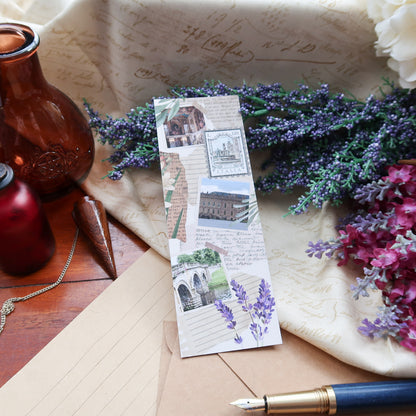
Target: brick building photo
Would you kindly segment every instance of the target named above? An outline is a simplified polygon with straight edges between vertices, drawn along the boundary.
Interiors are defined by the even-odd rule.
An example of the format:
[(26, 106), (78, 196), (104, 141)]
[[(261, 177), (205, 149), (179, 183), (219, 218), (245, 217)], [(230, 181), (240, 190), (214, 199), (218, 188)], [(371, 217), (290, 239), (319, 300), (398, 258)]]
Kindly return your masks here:
[[(204, 192), (200, 194), (199, 218), (206, 219), (210, 219), (230, 221), (234, 221), (238, 220), (237, 214), (248, 209), (247, 195), (221, 192), (216, 191), (214, 192)], [(247, 220), (241, 221), (246, 222)]]

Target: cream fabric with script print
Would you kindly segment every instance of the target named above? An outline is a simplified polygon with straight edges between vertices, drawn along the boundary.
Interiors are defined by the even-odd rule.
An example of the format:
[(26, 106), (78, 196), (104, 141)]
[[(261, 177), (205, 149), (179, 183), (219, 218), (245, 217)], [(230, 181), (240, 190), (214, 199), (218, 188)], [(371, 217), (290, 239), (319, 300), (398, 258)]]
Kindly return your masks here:
[[(220, 80), (231, 85), (281, 82), (288, 90), (301, 80), (311, 85), (326, 82), (335, 90), (346, 90), (361, 98), (377, 90), (382, 76), (395, 77), (388, 69), (384, 58), (376, 58), (374, 48), (376, 37), (373, 24), (367, 15), (365, 2), (358, 0), (208, 0), (204, 2), (153, 0), (4, 0), (0, 3), (0, 15), (3, 21), (16, 20), (33, 25), (42, 38), (39, 53), (45, 75), (49, 81), (68, 94), (81, 108), (84, 97), (102, 114), (122, 115), (137, 105), (149, 102), (153, 96), (165, 95), (171, 85), (199, 85), (205, 80)], [(296, 197), (276, 193), (267, 197), (259, 196), (259, 203), (281, 326), (346, 362), (379, 373), (397, 376), (416, 376), (416, 356), (395, 344), (384, 340), (371, 341), (359, 335), (356, 329), (364, 317), (374, 319), (380, 299), (375, 296), (357, 301), (352, 300), (349, 287), (360, 270), (337, 267), (334, 261), (310, 259), (304, 252), (308, 241), (331, 235), (339, 212), (328, 207), (299, 216), (283, 216)], [(97, 143), (95, 164), (84, 186), (87, 192), (103, 202), (107, 210), (163, 255), (168, 257), (162, 190), (159, 167), (127, 172), (122, 180), (115, 182), (103, 178), (110, 167), (103, 161), (112, 150)]]

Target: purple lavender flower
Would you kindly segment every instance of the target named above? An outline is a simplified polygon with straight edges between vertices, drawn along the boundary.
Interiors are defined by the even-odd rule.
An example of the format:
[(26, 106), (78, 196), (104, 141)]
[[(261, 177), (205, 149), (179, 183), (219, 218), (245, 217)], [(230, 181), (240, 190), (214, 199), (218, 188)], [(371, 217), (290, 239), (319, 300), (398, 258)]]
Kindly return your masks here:
[(228, 306), (224, 304), (222, 300), (215, 300), (215, 305), (218, 311), (221, 312), (221, 315), (225, 320), (228, 324), (227, 323), (227, 328), (232, 329), (234, 329), (236, 325), (236, 321), (234, 320), (234, 316), (232, 310)]
[(216, 300), (214, 304), (215, 304), (216, 309), (221, 313), (221, 315), (225, 320), (227, 324), (227, 328), (233, 330), (234, 330), (235, 335), (234, 340), (236, 343), (241, 344), (243, 340), (241, 336), (237, 333), (236, 328), (236, 322), (234, 319), (234, 315), (232, 311), (228, 306), (224, 304), (222, 300)]
[(237, 298), (237, 302), (241, 305), (242, 310), (249, 313), (251, 321), (249, 328), (253, 336), (258, 343), (263, 340), (264, 335), (268, 333), (268, 325), (271, 321), (274, 310), (275, 300), (271, 293), (270, 284), (263, 279), (262, 279), (259, 285), (259, 294), (254, 304), (249, 303), (249, 298), (243, 286), (234, 280), (231, 281), (232, 288)]
[(373, 205), (376, 199), (380, 201), (384, 199), (386, 194), (390, 189), (394, 188), (398, 188), (398, 186), (389, 182), (379, 179), (381, 180), (376, 181), (357, 187), (354, 193), (354, 198), (361, 204), (365, 204), (365, 203)]
[(388, 336), (397, 337), (401, 329), (405, 328), (408, 326), (406, 322), (401, 322), (401, 317), (402, 311), (395, 305), (391, 305), (389, 306), (383, 306), (379, 308), (380, 312), (377, 314), (377, 318), (372, 322), (365, 318), (362, 322), (363, 326), (358, 327), (358, 331), (362, 334), (371, 338), (387, 338)]
[(237, 334), (236, 334), (234, 338), (234, 340), (237, 344), (241, 344), (243, 342), (243, 338)]
[[(380, 197), (382, 189), (362, 189), (365, 184), (378, 180), (383, 174), (384, 165), (394, 164), (397, 160), (414, 157), (416, 106), (416, 90), (396, 88), (392, 83), (386, 82), (389, 93), (383, 92), (381, 99), (370, 95), (364, 103), (340, 93), (331, 93), (328, 85), (324, 84), (314, 90), (303, 84), (288, 92), (278, 83), (267, 85), (260, 84), (254, 87), (246, 85), (232, 88), (222, 83), (206, 83), (200, 87), (181, 87), (171, 89), (172, 95), (182, 97), (192, 97), (226, 95), (238, 95), (240, 99), (240, 110), (244, 120), (250, 121), (246, 131), (248, 150), (268, 149), (262, 153), (264, 169), (269, 169), (265, 176), (257, 178), (255, 184), (258, 190), (267, 193), (277, 189), (283, 192), (288, 192), (299, 186), (305, 188), (305, 192), (288, 211), (294, 214), (304, 213), (311, 204), (319, 208), (326, 200), (338, 205), (347, 197), (356, 197), (363, 200)], [(149, 104), (132, 110), (123, 118), (114, 119), (108, 116), (102, 120), (89, 104), (85, 103), (91, 126), (98, 134), (102, 143), (108, 143), (114, 147), (115, 153), (110, 159), (113, 167), (108, 176), (113, 179), (119, 179), (128, 168), (146, 168), (159, 159), (153, 104)]]
[(261, 324), (257, 325), (257, 335), (259, 340), (263, 340), (264, 335), (268, 333), (268, 325), (271, 321), (273, 312), (274, 312), (275, 300), (271, 293), (270, 284), (263, 279), (262, 279), (259, 286), (259, 295), (256, 302), (253, 307), (256, 316)]
[(253, 321), (249, 326), (250, 331), (257, 343), (263, 339), (263, 335), (262, 333), (261, 326)]
[(264, 279), (262, 279), (259, 285), (259, 296), (257, 297), (257, 301), (254, 305), (254, 309), (257, 317), (260, 319), (263, 324), (267, 324), (271, 322), (272, 316), (272, 312), (274, 312), (275, 300), (271, 293), (271, 287), (269, 283)]
[(316, 243), (310, 242), (308, 244), (309, 248), (305, 251), (309, 257), (315, 256), (316, 258), (321, 259), (324, 253), (328, 258), (332, 257), (335, 252), (342, 247), (342, 242), (334, 240), (324, 241), (320, 238)]
[[(275, 305), (275, 300), (271, 292), (271, 287), (269, 283), (262, 279), (259, 285), (259, 294), (254, 305), (249, 302), (249, 298), (244, 287), (233, 279), (230, 283), (237, 299), (237, 303), (240, 304), (243, 311), (249, 313), (251, 323), (250, 321), (249, 329), (259, 346), (264, 337), (268, 332), (268, 326), (272, 319)], [(233, 313), (229, 307), (224, 304), (221, 300), (216, 300), (215, 305), (218, 311), (220, 311), (222, 315), (228, 323), (227, 328), (235, 330), (236, 324)], [(236, 333), (235, 342), (240, 343), (244, 340)]]
[(237, 302), (242, 305), (242, 310), (245, 312), (250, 312), (253, 307), (249, 302), (248, 304), (249, 298), (243, 286), (239, 284), (233, 279), (230, 283), (231, 283), (232, 290), (234, 291), (237, 298)]
[(391, 228), (388, 224), (389, 220), (394, 213), (394, 209), (389, 212), (385, 213), (379, 211), (376, 213), (367, 213), (359, 211), (355, 217), (351, 217), (349, 224), (361, 232), (371, 231), (374, 232), (381, 230), (389, 231)]

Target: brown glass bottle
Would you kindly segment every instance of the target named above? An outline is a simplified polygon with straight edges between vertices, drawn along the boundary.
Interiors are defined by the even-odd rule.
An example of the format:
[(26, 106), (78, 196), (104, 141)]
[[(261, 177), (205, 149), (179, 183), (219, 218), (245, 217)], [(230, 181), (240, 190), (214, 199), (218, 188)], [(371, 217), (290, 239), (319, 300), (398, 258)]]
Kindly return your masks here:
[(37, 53), (39, 38), (36, 32), (27, 26), (16, 24), (0, 24), (0, 161), (12, 167), (16, 176), (27, 183), (45, 200), (53, 199), (65, 193), (87, 176), (93, 162), (94, 142), (87, 120), (69, 97), (48, 83), (44, 78)]

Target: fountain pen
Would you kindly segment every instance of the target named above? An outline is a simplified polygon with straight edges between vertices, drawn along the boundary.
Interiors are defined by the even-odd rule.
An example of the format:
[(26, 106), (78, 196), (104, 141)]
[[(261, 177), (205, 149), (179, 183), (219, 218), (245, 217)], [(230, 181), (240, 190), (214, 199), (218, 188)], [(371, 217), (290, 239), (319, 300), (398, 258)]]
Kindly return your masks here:
[(384, 381), (363, 383), (337, 384), (325, 386), (312, 390), (281, 394), (273, 395), (266, 395), (262, 398), (248, 399), (240, 399), (230, 404), (238, 407), (246, 411), (257, 412), (264, 412), (268, 414), (293, 414), (312, 413), (333, 415), (338, 414), (361, 414), (367, 412), (374, 412), (393, 411), (416, 408), (416, 380), (409, 379), (405, 380)]

